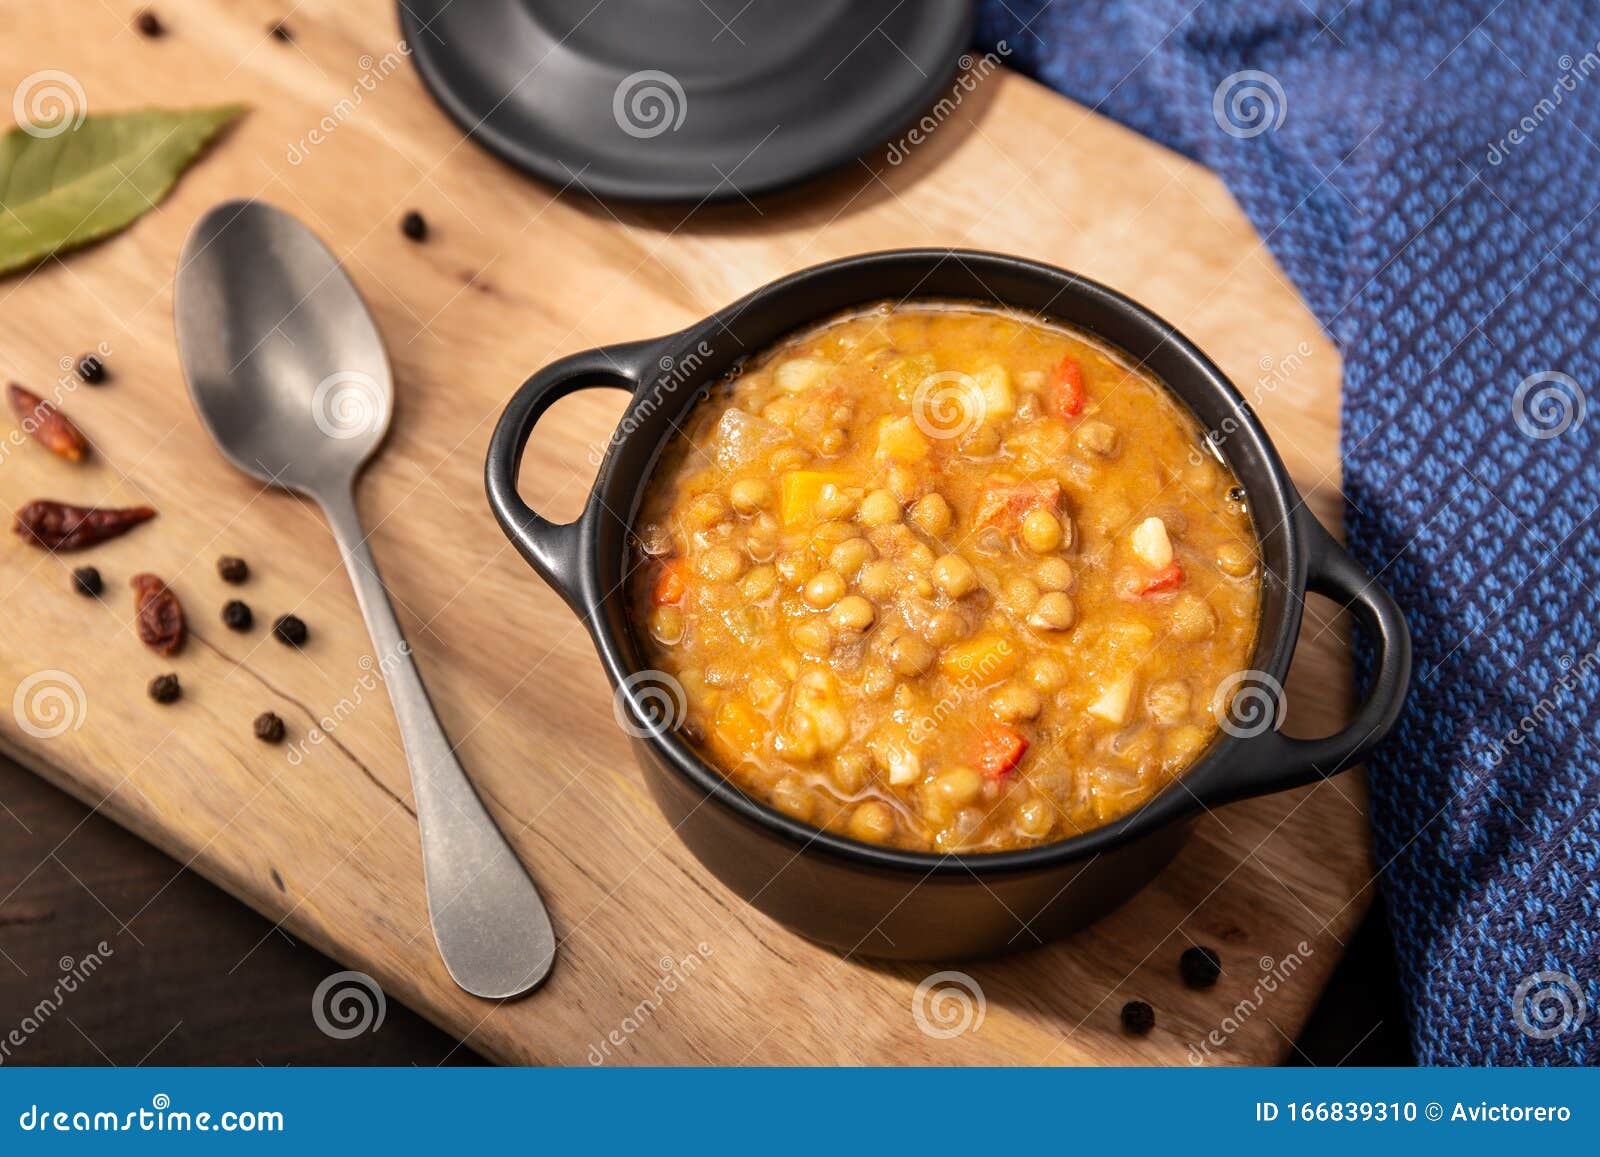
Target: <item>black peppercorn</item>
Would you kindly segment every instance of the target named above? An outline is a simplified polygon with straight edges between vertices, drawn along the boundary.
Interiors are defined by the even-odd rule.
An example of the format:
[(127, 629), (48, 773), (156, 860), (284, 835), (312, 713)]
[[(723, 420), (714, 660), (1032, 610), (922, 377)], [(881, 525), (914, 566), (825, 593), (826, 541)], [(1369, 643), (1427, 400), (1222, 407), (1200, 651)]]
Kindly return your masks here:
[(426, 238), (428, 229), (426, 221), (418, 211), (410, 210), (404, 216), (401, 223), (401, 230), (408, 239), (415, 241), (421, 241)]
[(87, 597), (95, 597), (101, 594), (103, 587), (103, 580), (98, 569), (92, 566), (84, 566), (75, 569), (72, 573), (73, 584), (77, 592)]
[(1138, 1000), (1130, 1000), (1121, 1008), (1121, 1023), (1124, 1031), (1130, 1035), (1143, 1036), (1149, 1033), (1155, 1024), (1155, 1014), (1151, 1005), (1146, 1002)]
[(293, 36), (289, 28), (284, 23), (280, 22), (273, 25), (269, 30), (270, 34), (273, 38), (285, 43), (292, 42)]
[(79, 378), (87, 384), (96, 385), (101, 384), (106, 379), (107, 373), (104, 363), (100, 357), (95, 354), (86, 354), (80, 358), (76, 364), (76, 372)]
[(149, 38), (157, 38), (165, 34), (165, 29), (160, 20), (152, 10), (144, 9), (139, 12), (135, 20), (135, 27), (140, 34)]
[(217, 566), (218, 573), (222, 580), (231, 584), (239, 584), (245, 582), (249, 575), (249, 567), (243, 559), (232, 556), (224, 556), (218, 559)]
[(304, 622), (292, 613), (278, 617), (274, 622), (272, 630), (275, 636), (284, 644), (298, 647), (304, 644), (308, 635), (308, 630)]
[(1243, 504), (1247, 497), (1246, 491), (1242, 487), (1234, 486), (1227, 491), (1227, 500), (1232, 503), (1237, 504)]
[(167, 673), (155, 677), (149, 682), (147, 690), (150, 698), (161, 704), (170, 704), (180, 697), (181, 689), (177, 674)]
[(285, 733), (285, 723), (276, 713), (268, 711), (263, 713), (256, 717), (253, 723), (253, 728), (256, 738), (266, 743), (275, 744), (283, 740)]
[(223, 606), (221, 618), (225, 625), (234, 631), (243, 632), (250, 630), (253, 625), (253, 614), (249, 606), (241, 600), (231, 600)]
[(1185, 950), (1180, 957), (1179, 966), (1181, 975), (1186, 985), (1197, 990), (1213, 987), (1221, 973), (1221, 965), (1219, 955), (1211, 948), (1194, 946)]

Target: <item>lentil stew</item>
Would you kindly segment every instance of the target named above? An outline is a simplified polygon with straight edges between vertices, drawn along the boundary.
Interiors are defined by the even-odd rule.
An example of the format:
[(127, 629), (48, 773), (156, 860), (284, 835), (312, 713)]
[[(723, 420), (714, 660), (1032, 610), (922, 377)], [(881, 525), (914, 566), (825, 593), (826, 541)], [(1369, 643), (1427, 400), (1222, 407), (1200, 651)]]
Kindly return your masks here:
[(951, 303), (911, 303), (852, 312), (787, 339), (711, 390), (661, 456), (641, 507), (628, 596), (644, 660), (682, 685), (685, 735), (734, 785), (789, 815), (856, 839), (922, 851), (987, 852), (1024, 848), (1086, 832), (1140, 807), (1194, 761), (1214, 737), (1230, 677), (1250, 664), (1260, 605), (1256, 537), (1236, 479), (1210, 450), (1194, 417), (1154, 378), (1087, 335), (1014, 311)]

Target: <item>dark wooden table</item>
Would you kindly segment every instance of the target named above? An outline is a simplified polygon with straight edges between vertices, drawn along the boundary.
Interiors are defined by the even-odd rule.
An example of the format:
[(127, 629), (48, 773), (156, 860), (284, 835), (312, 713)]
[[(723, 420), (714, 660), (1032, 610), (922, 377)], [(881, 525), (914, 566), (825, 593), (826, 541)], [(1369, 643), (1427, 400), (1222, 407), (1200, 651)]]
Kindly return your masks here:
[[(9, 761), (0, 757), (0, 1062), (7, 1064), (441, 1065), (482, 1064), (468, 1042), (455, 1041), (397, 1003), (387, 1002), (380, 1028), (343, 1039), (325, 1034), (311, 1013), (316, 987), (343, 967), (299, 942), (181, 865)], [(1411, 1063), (1382, 906), (1377, 904), (1348, 952), (1321, 1005), (1290, 1053), (1291, 1063), (1326, 1065)], [(92, 973), (57, 998), (60, 977), (79, 971), (103, 941), (108, 950)], [(6, 1041), (13, 1029), (24, 1039), (20, 1045)]]

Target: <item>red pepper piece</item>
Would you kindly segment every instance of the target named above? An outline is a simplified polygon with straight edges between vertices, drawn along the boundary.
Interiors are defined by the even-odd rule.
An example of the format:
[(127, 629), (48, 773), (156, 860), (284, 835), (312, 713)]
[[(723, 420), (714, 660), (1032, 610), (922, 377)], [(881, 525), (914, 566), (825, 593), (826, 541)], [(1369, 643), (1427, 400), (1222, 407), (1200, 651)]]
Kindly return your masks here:
[(974, 516), (975, 529), (981, 530), (994, 527), (1010, 534), (1016, 530), (1025, 516), (1036, 507), (1053, 511), (1059, 508), (1061, 488), (1059, 482), (1051, 478), (1038, 481), (992, 486), (984, 492)]
[(186, 637), (186, 620), (178, 599), (159, 577), (148, 573), (141, 573), (132, 577), (129, 582), (135, 593), (136, 623), (141, 641), (160, 654), (169, 656), (181, 649)]
[(88, 442), (81, 432), (61, 412), (54, 404), (15, 383), (8, 385), (8, 403), (21, 424), (24, 431), (35, 438), (54, 454), (71, 461), (82, 461), (88, 450)]
[(1071, 418), (1081, 413), (1086, 400), (1086, 394), (1082, 369), (1076, 359), (1068, 355), (1055, 368), (1049, 382), (1050, 396), (1056, 412), (1063, 418)]
[(1173, 590), (1182, 584), (1185, 576), (1179, 564), (1173, 562), (1148, 576), (1135, 587), (1136, 593), (1141, 596)]
[(37, 546), (54, 551), (71, 551), (85, 548), (118, 536), (155, 516), (156, 512), (152, 507), (110, 508), (83, 507), (49, 500), (34, 500), (15, 513), (13, 529), (16, 533)]
[(996, 723), (985, 727), (979, 737), (975, 761), (982, 774), (991, 779), (1000, 779), (1019, 764), (1029, 745), (1028, 740), (1019, 732), (1003, 724)]

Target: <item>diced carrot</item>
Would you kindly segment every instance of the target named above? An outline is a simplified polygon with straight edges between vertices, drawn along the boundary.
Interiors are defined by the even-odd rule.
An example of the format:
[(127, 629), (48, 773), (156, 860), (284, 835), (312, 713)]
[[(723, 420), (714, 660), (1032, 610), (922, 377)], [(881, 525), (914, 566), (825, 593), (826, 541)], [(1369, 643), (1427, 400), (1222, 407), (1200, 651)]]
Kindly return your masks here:
[(993, 527), (1008, 533), (1014, 532), (1028, 513), (1037, 507), (1053, 511), (1059, 507), (1061, 486), (1054, 478), (1035, 481), (989, 487), (981, 498), (974, 517), (975, 528), (981, 530)]
[(945, 650), (940, 660), (940, 669), (949, 679), (966, 682), (972, 686), (986, 686), (1009, 676), (1016, 669), (1018, 649), (1007, 636), (997, 633), (985, 633), (955, 644)]
[(1135, 586), (1136, 594), (1145, 595), (1169, 591), (1175, 589), (1182, 584), (1185, 576), (1178, 562), (1173, 562), (1152, 573)]
[(1085, 403), (1086, 395), (1082, 370), (1077, 360), (1068, 355), (1056, 366), (1049, 380), (1050, 398), (1056, 412), (1063, 418), (1074, 417), (1081, 413)]
[(716, 713), (713, 728), (714, 739), (725, 752), (735, 758), (749, 757), (759, 753), (768, 729), (767, 721), (750, 703), (738, 698), (729, 698), (722, 703)]
[(1008, 773), (1019, 764), (1029, 745), (1027, 739), (1019, 732), (1003, 724), (995, 723), (987, 726), (980, 732), (975, 758), (975, 762), (982, 774), (991, 779), (997, 779)]
[(652, 602), (656, 605), (677, 605), (688, 590), (685, 578), (685, 563), (681, 560), (674, 560), (663, 564), (652, 593)]

